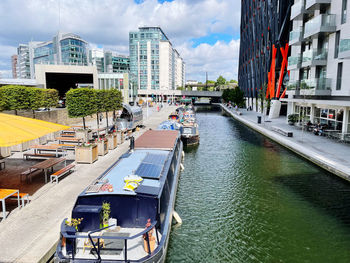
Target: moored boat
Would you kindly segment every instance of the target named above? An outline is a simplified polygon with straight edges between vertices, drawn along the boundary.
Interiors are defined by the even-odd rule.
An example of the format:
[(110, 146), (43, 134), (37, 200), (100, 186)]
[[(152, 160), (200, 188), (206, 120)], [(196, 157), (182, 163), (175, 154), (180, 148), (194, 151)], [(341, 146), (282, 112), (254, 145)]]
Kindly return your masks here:
[[(62, 221), (60, 236), (54, 262), (164, 262), (166, 255), (179, 176), (182, 148), (179, 131), (157, 130), (151, 130), (146, 132), (137, 139), (133, 147), (109, 168), (94, 182), (79, 195), (72, 211), (72, 218), (69, 223), (82, 220), (72, 228), (67, 220)], [(103, 219), (106, 211), (105, 204), (109, 204), (109, 220), (107, 226)]]

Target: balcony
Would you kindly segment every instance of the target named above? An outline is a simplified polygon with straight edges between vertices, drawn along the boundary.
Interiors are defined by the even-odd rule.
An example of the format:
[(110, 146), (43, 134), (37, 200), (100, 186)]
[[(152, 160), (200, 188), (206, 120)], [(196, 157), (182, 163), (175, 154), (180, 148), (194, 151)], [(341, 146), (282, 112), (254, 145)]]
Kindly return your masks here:
[(327, 96), (331, 95), (331, 79), (327, 78), (317, 78), (313, 79), (305, 79), (300, 81), (300, 95), (308, 95), (323, 96)]
[(302, 67), (306, 67), (311, 66), (309, 67), (316, 66), (326, 66), (327, 64), (327, 58), (328, 54), (327, 50), (323, 49), (322, 49), (318, 51), (316, 50), (307, 50), (303, 52), (302, 57)]
[(288, 59), (288, 69), (293, 69), (300, 68), (301, 64), (301, 57), (299, 53), (298, 55), (294, 56), (290, 56)]
[(336, 15), (332, 15), (322, 14), (315, 17), (309, 21), (305, 23), (304, 38), (310, 37), (317, 34), (322, 32), (327, 33), (335, 32), (336, 30)]
[(350, 58), (350, 39), (341, 39), (339, 45), (339, 49), (338, 58), (343, 59)]
[(331, 0), (306, 0), (305, 9), (315, 9), (313, 8), (319, 9), (321, 4), (325, 5), (327, 4), (331, 4)]
[(303, 38), (303, 31), (301, 26), (299, 29), (294, 30), (290, 32), (289, 39), (289, 45), (298, 44), (302, 42)]
[(298, 16), (302, 14), (303, 14), (303, 13), (305, 9), (304, 0), (300, 0), (294, 4), (291, 8), (291, 15), (290, 20), (292, 20), (296, 18)]

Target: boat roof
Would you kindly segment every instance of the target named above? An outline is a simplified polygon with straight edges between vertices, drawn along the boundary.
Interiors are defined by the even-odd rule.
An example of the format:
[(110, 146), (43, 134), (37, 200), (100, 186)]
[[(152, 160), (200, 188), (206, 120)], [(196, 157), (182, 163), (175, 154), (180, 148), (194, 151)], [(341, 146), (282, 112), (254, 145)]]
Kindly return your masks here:
[[(84, 191), (80, 196), (99, 195), (113, 195), (136, 196), (137, 194), (158, 197), (165, 182), (166, 177), (171, 161), (173, 152), (172, 151), (179, 136), (178, 131), (147, 131), (135, 141), (135, 145), (139, 144), (146, 147), (146, 144), (140, 144), (139, 139), (142, 143), (145, 141), (151, 140), (155, 143), (161, 137), (165, 142), (164, 136), (169, 136), (169, 140), (173, 143), (171, 149), (169, 141), (167, 141), (169, 149), (145, 148), (138, 148), (136, 147), (134, 151), (130, 151), (125, 154), (94, 182), (88, 187)], [(124, 190), (125, 183), (124, 178), (133, 174), (140, 176), (143, 180), (137, 188), (133, 191)], [(110, 185), (112, 187), (111, 191), (107, 190)], [(145, 134), (146, 137), (142, 138)]]
[(165, 130), (148, 130), (135, 141), (135, 149), (156, 149), (169, 150), (173, 149), (174, 146), (177, 139), (179, 135), (179, 131)]

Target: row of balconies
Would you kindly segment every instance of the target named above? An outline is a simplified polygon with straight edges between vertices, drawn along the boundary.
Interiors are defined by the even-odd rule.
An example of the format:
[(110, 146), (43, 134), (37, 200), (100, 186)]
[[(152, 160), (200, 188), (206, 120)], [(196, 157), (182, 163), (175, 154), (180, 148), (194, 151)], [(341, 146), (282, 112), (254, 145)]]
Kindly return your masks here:
[(331, 87), (332, 79), (328, 78), (317, 78), (313, 79), (309, 79), (299, 80), (289, 81), (287, 88), (288, 91), (294, 91), (295, 96), (296, 95), (331, 95)]
[(301, 27), (290, 32), (290, 34), (289, 41), (290, 45), (295, 44), (302, 42), (305, 38), (311, 37), (320, 33), (331, 33), (336, 31), (336, 15), (328, 14), (321, 14), (306, 22), (304, 27)]
[(331, 4), (331, 0), (309, 0), (303, 1), (305, 0), (298, 0), (291, 8), (291, 20), (295, 19), (297, 17), (302, 14), (311, 12), (312, 11), (316, 8), (319, 8), (319, 5), (323, 4)]
[(303, 54), (299, 54), (296, 56), (292, 56), (288, 58), (288, 68), (290, 69), (294, 69), (302, 67), (315, 66), (326, 66), (327, 64), (327, 57), (328, 53), (326, 49), (325, 49), (318, 50), (307, 50), (302, 53)]

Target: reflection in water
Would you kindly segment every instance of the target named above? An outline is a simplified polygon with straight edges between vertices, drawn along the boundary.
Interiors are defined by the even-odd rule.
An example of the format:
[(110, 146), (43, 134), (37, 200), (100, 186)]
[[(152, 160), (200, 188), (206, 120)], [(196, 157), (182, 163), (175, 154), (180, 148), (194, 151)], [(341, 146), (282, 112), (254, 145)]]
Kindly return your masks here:
[(350, 208), (350, 185), (316, 167), (255, 132), (227, 117), (221, 116), (219, 111), (197, 111), (201, 139), (198, 148), (189, 149), (185, 157), (185, 171), (181, 173), (175, 208), (183, 220), (183, 225), (172, 230), (166, 262), (350, 262), (350, 230), (349, 226)]

